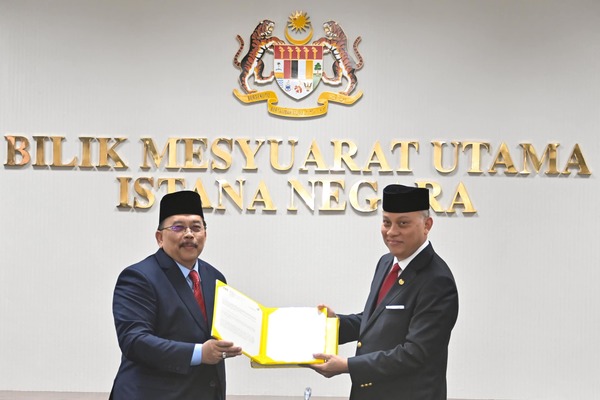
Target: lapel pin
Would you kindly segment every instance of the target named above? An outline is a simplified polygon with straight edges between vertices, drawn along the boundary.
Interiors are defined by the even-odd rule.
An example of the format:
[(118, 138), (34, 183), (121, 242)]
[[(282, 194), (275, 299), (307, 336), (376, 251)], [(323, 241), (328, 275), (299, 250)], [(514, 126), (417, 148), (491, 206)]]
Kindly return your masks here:
[(404, 285), (405, 281), (403, 279), (399, 279), (398, 283), (401, 285)]

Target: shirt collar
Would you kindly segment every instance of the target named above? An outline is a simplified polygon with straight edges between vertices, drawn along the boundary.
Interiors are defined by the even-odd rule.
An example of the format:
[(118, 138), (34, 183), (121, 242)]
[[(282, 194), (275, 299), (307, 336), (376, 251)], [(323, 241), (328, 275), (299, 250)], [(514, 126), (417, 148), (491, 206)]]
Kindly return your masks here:
[[(190, 269), (175, 261), (177, 265), (181, 271), (184, 277), (186, 279), (191, 271)], [(196, 260), (196, 261), (193, 268), (192, 269), (197, 271), (199, 274), (198, 265), (198, 260)]]
[(398, 263), (401, 269), (402, 272), (414, 258), (430, 244), (429, 240), (426, 240), (413, 254), (406, 258), (402, 260), (398, 260), (397, 257), (394, 257), (394, 263)]

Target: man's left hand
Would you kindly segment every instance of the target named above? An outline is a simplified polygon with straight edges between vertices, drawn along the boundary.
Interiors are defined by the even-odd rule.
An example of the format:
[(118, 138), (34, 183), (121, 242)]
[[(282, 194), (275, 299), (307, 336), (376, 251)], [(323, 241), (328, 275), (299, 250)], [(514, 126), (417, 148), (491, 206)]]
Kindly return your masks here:
[(340, 374), (349, 372), (347, 359), (336, 355), (317, 353), (312, 356), (316, 359), (321, 359), (326, 361), (321, 364), (311, 364), (307, 366), (325, 377), (330, 378)]

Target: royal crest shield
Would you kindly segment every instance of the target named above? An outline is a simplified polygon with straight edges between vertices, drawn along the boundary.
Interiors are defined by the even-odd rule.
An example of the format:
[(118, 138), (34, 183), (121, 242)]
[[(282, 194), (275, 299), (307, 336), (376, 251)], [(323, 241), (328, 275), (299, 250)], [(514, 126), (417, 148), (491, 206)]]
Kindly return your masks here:
[(321, 79), (323, 71), (323, 45), (280, 45), (278, 44), (274, 46), (274, 71), (276, 80), (280, 88), (289, 96), (297, 100), (304, 98), (313, 92)]

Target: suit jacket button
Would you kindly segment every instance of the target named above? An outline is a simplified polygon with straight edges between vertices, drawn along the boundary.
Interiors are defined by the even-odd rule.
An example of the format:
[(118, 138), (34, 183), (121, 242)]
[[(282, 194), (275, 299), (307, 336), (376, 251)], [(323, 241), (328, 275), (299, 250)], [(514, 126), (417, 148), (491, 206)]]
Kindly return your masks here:
[(216, 387), (217, 385), (215, 380), (210, 380), (209, 382), (209, 386), (212, 388)]
[(359, 340), (357, 343), (357, 348), (361, 348), (362, 346), (362, 344)]

